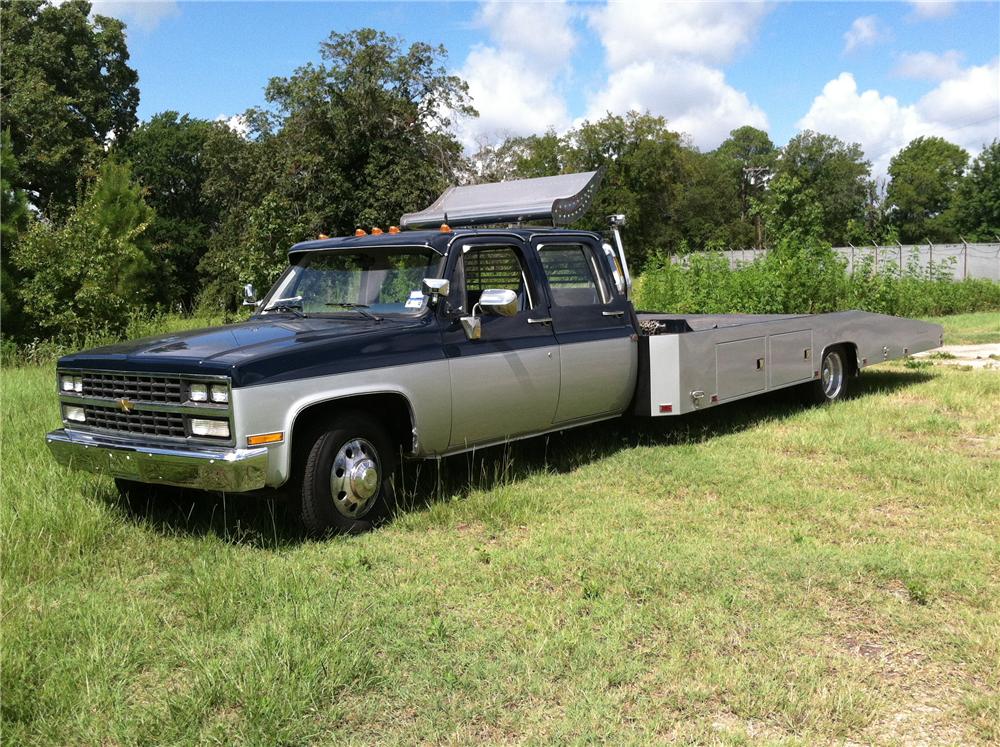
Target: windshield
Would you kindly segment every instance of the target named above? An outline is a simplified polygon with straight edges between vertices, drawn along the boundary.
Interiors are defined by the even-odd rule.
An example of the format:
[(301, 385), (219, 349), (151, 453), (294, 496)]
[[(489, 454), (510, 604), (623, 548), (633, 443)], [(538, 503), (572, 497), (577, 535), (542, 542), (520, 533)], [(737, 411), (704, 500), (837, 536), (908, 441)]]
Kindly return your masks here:
[(426, 300), (421, 290), (423, 278), (437, 276), (441, 255), (427, 248), (393, 248), (383, 249), (319, 252), (305, 254), (298, 263), (290, 267), (262, 303), (262, 314), (296, 311), (306, 315), (356, 313), (367, 312), (368, 316), (375, 314), (418, 314), (425, 308)]

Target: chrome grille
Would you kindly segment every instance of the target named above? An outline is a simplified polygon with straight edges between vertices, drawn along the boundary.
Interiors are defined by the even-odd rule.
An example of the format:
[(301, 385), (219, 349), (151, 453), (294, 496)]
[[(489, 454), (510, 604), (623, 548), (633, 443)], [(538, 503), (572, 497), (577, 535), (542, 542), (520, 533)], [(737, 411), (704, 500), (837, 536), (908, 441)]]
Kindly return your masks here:
[(85, 424), (90, 427), (135, 434), (176, 437), (186, 437), (183, 415), (175, 413), (140, 411), (125, 412), (117, 408), (87, 405), (84, 409), (86, 419)]
[(120, 399), (124, 398), (136, 402), (179, 404), (184, 401), (185, 395), (180, 378), (146, 375), (103, 373), (82, 373), (82, 396)]

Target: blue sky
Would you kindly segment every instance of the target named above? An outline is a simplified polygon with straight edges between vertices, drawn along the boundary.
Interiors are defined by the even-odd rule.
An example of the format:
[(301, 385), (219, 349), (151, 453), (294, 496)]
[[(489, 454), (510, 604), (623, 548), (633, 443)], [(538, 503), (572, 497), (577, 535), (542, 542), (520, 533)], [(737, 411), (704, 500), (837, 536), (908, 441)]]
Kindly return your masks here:
[(129, 24), (129, 48), (140, 77), (141, 119), (168, 108), (205, 118), (228, 117), (263, 102), (263, 89), (270, 76), (290, 74), (298, 65), (318, 59), (318, 45), (330, 32), (372, 26), (405, 38), (446, 45), (451, 69), (469, 80), (481, 119), (460, 125), (459, 135), (468, 146), (505, 135), (566, 129), (584, 118), (635, 107), (663, 114), (701, 149), (713, 149), (732, 127), (747, 123), (766, 128), (779, 145), (805, 126), (861, 143), (879, 171), (897, 149), (917, 135), (939, 134), (972, 149), (1000, 134), (1000, 4), (983, 2), (876, 3), (826, 2), (750, 3), (548, 3), (112, 2), (97, 5), (97, 11), (120, 16)]

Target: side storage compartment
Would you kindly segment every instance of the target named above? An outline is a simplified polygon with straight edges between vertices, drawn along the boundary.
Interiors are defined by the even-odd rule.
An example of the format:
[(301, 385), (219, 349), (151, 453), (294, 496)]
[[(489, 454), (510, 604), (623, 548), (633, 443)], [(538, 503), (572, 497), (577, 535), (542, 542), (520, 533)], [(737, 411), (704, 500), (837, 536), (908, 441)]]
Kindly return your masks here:
[(808, 381), (813, 378), (812, 330), (802, 330), (771, 335), (769, 339), (769, 387), (773, 388)]
[(766, 387), (766, 351), (765, 336), (716, 344), (717, 390), (720, 402), (732, 398), (764, 391)]

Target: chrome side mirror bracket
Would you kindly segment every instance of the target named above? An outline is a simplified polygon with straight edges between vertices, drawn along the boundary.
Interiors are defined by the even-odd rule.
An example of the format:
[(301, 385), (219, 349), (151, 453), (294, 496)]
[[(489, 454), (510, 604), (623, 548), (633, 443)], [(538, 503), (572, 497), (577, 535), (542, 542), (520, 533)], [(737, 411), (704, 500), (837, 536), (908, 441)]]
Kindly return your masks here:
[(256, 292), (253, 284), (247, 283), (243, 288), (243, 293), (244, 299), (242, 303), (243, 306), (250, 306), (255, 307), (259, 306), (261, 302), (256, 299)]
[(517, 295), (514, 291), (507, 289), (489, 289), (482, 292), (478, 303), (473, 306), (470, 315), (460, 317), (460, 321), (465, 332), (467, 339), (472, 340), (481, 339), (482, 330), (481, 321), (482, 314), (511, 317), (518, 313), (518, 300)]
[(481, 337), (481, 319), (476, 316), (465, 316), (460, 318), (461, 324), (468, 340), (479, 340)]
[(429, 297), (429, 301), (430, 305), (436, 305), (441, 296), (448, 296), (450, 292), (450, 283), (448, 279), (428, 278), (422, 279), (422, 291), (424, 295)]

